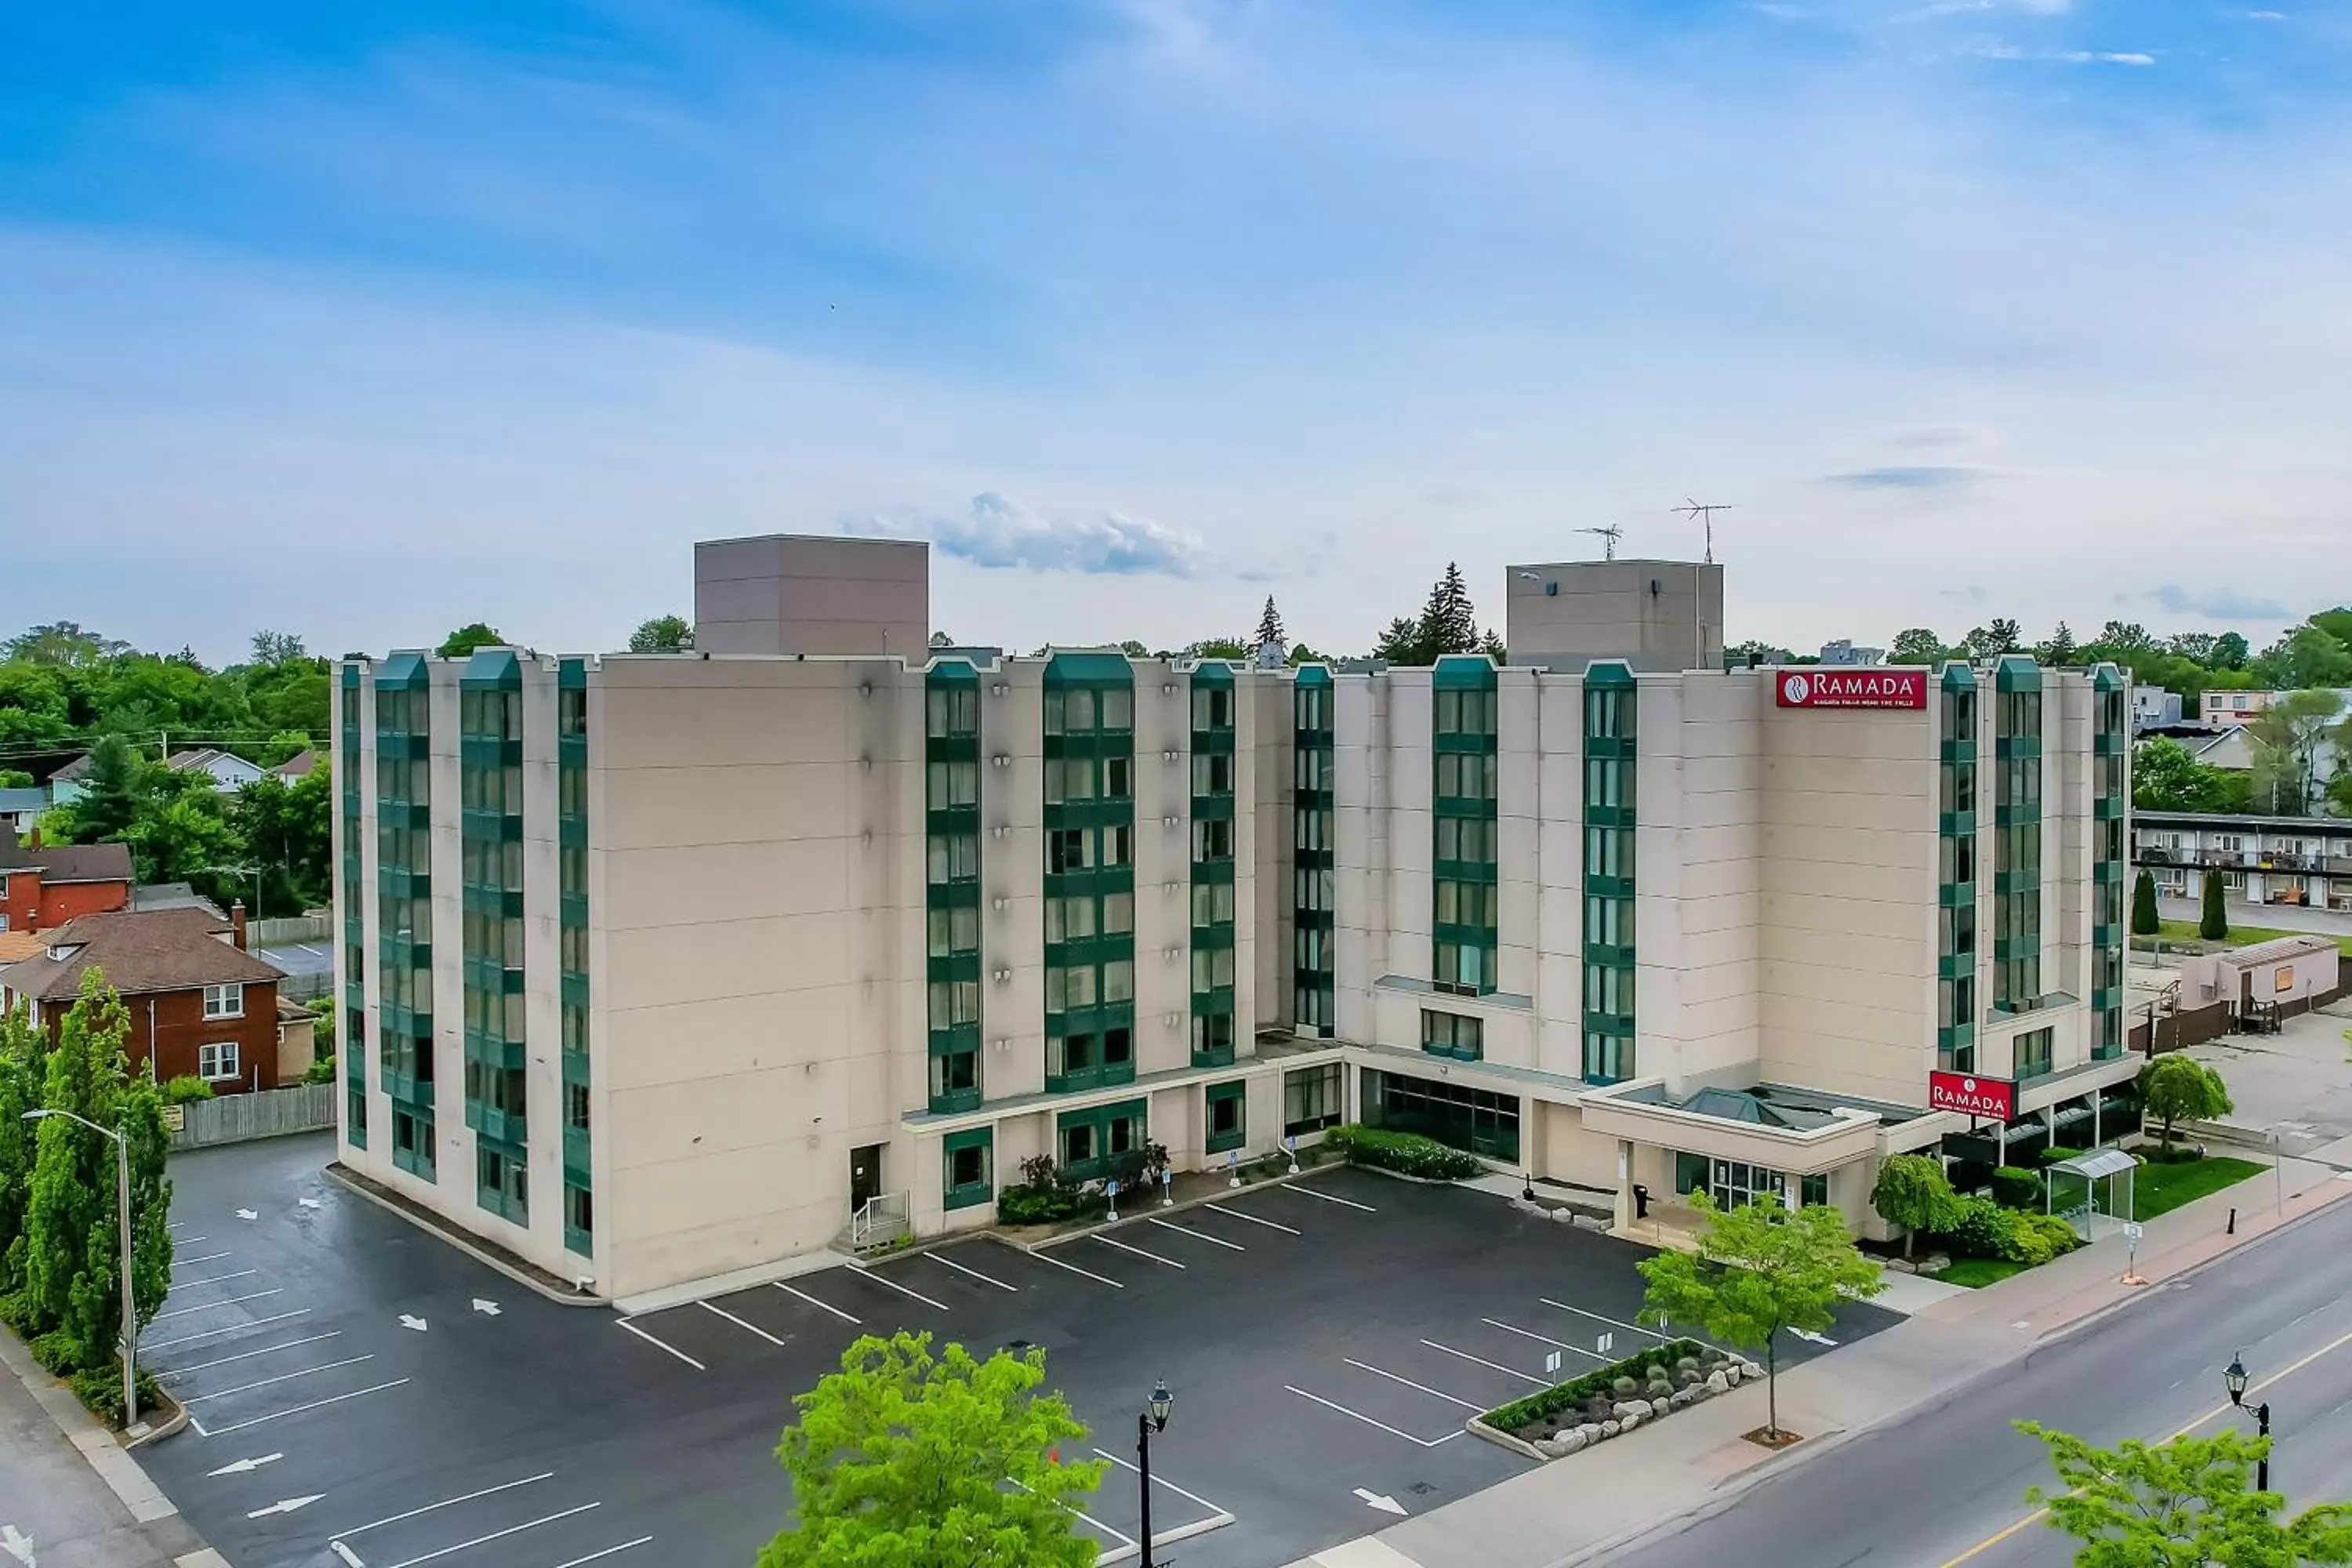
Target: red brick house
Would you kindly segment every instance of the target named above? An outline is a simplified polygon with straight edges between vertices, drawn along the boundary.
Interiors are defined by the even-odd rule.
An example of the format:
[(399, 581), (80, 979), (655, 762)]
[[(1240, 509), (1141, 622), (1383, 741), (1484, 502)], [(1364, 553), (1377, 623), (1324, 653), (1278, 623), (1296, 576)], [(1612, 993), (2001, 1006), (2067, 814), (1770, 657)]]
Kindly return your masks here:
[(302, 1065), (281, 1063), (281, 1019), (277, 989), (284, 972), (244, 951), (242, 910), (226, 921), (198, 909), (87, 914), (45, 934), (47, 945), (42, 954), (0, 970), (0, 1006), (32, 1006), (53, 1039), (78, 995), (82, 973), (94, 966), (122, 997), (131, 1019), (126, 1049), (134, 1065), (152, 1058), (159, 1081), (187, 1075), (203, 1076), (221, 1093), (270, 1089), (299, 1080)]
[(19, 846), (11, 835), (0, 834), (0, 931), (47, 931), (81, 916), (127, 910), (131, 903), (132, 867), (129, 847), (119, 843), (79, 846)]

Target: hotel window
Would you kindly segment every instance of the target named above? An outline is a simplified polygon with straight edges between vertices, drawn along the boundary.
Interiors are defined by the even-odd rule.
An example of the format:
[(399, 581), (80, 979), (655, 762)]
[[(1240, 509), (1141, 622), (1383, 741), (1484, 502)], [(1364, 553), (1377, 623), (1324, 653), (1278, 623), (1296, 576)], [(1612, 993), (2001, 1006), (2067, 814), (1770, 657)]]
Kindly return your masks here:
[(2053, 1028), (2044, 1027), (2021, 1034), (2015, 1037), (2013, 1058), (2013, 1077), (2021, 1081), (2047, 1075), (2052, 1069)]
[(975, 906), (950, 906), (931, 909), (928, 915), (929, 956), (940, 957), (977, 952), (979, 948), (979, 911)]
[(1483, 1054), (1483, 1021), (1476, 1017), (1427, 1009), (1422, 1011), (1422, 1047), (1426, 1052), (1468, 1060), (1479, 1059)]
[(1217, 730), (1234, 727), (1234, 694), (1231, 688), (1223, 685), (1195, 685), (1192, 693), (1192, 728), (1196, 730)]
[(979, 728), (979, 693), (975, 684), (934, 685), (926, 693), (927, 734), (936, 739), (953, 735), (976, 734)]
[[(1229, 988), (1234, 984), (1234, 950), (1229, 947), (1194, 949), (1192, 955), (1193, 992), (1200, 993)], [(1301, 939), (1310, 935), (1319, 936), (1324, 933), (1300, 932)]]
[(1234, 857), (1234, 823), (1228, 819), (1195, 819), (1192, 825), (1192, 859), (1196, 862), (1228, 861)]
[(1343, 1066), (1338, 1062), (1317, 1067), (1297, 1069), (1286, 1074), (1283, 1082), (1285, 1136), (1297, 1136), (1339, 1124), (1344, 1112)]
[(1229, 795), (1234, 789), (1234, 756), (1225, 752), (1195, 754), (1192, 760), (1192, 793), (1196, 795)]
[(943, 1207), (953, 1209), (989, 1202), (992, 1195), (992, 1130), (984, 1128), (947, 1136), (943, 1149)]
[(1235, 918), (1234, 889), (1232, 883), (1198, 883), (1193, 886), (1192, 922), (1196, 928), (1231, 923)]

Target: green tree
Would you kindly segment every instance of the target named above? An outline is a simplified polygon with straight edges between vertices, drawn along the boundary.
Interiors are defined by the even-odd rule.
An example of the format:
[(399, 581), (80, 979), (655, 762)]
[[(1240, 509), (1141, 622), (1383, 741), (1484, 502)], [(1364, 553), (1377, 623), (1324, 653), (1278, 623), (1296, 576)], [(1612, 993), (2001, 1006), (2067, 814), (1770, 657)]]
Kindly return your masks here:
[[(1757, 664), (1786, 664), (1792, 657), (1790, 650), (1757, 639), (1748, 639), (1723, 649), (1726, 668), (1737, 668), (1748, 665), (1751, 661)], [(1898, 658), (1895, 662), (1915, 662)]]
[(1289, 645), (1283, 621), (1276, 608), (1274, 597), (1270, 594), (1266, 598), (1255, 635), (1255, 646), (1262, 647), (1269, 644), (1286, 648)]
[(2253, 756), (2252, 795), (2260, 807), (2273, 815), (2304, 815), (2315, 790), (2315, 773), (2319, 748), (2336, 725), (2343, 700), (2333, 689), (2301, 689), (2283, 693), (2245, 726)]
[(265, 629), (256, 632), (251, 639), (252, 664), (262, 668), (275, 668), (309, 658), (303, 639), (298, 634), (283, 633)]
[(121, 738), (110, 735), (100, 739), (92, 748), (81, 794), (69, 805), (73, 841), (82, 843), (119, 841), (126, 835), (140, 811), (144, 765)]
[(2074, 662), (2079, 651), (2074, 637), (2066, 623), (2061, 620), (2057, 625), (2052, 637), (2033, 647), (2032, 652), (2037, 663), (2046, 667), (2062, 667)]
[(1957, 1198), (1939, 1158), (1927, 1154), (1898, 1153), (1883, 1160), (1871, 1201), (1879, 1216), (1905, 1230), (1905, 1258), (1911, 1258), (1916, 1234), (1939, 1230), (1950, 1224), (1956, 1213)]
[(2137, 1085), (2146, 1113), (2158, 1119), (2161, 1126), (2160, 1145), (2168, 1154), (2177, 1121), (2209, 1120), (2231, 1113), (2234, 1106), (2218, 1070), (2179, 1051), (2155, 1058), (2141, 1070)]
[(88, 668), (129, 652), (129, 645), (89, 632), (72, 621), (34, 626), (0, 644), (0, 659), (68, 668)]
[(1972, 628), (1963, 639), (1972, 658), (1979, 661), (1991, 659), (2018, 650), (2021, 646), (2021, 630), (2016, 619), (1997, 616), (1988, 626)]
[(1245, 660), (1252, 657), (1254, 651), (1237, 639), (1204, 639), (1189, 645), (1183, 651), (1187, 656), (1198, 659), (1215, 659)]
[(333, 784), (329, 763), (322, 757), (320, 765), (290, 784), (268, 774), (239, 790), (229, 809), (229, 824), (236, 842), (229, 849), (232, 858), (260, 868), (262, 888), (256, 918), (294, 914), (326, 903), (331, 897), (331, 838)]
[(2135, 750), (2133, 771), (2134, 802), (2137, 809), (2152, 811), (2208, 812), (2222, 809), (2231, 792), (2232, 780), (2227, 771), (2202, 763), (2183, 745), (2168, 737), (2158, 736), (2138, 743)]
[(2352, 649), (2320, 627), (2306, 624), (2292, 631), (2252, 662), (2255, 675), (2274, 690), (2294, 690), (2352, 686)]
[[(131, 827), (121, 837), (131, 847), (138, 881), (148, 883), (187, 880), (198, 883), (213, 894), (249, 889), (248, 873), (242, 868), (245, 846), (230, 820), (227, 806), (208, 775), (152, 768), (147, 774), (148, 788)], [(219, 874), (236, 867), (233, 880)]]
[(0, 1300), (12, 1296), (24, 1285), (25, 1248), (22, 1239), (36, 1154), (36, 1125), (24, 1121), (25, 1113), (41, 1105), (47, 1068), (47, 1036), (32, 1022), (29, 1005), (0, 1011)]
[(1836, 1207), (1809, 1205), (1792, 1212), (1766, 1200), (1726, 1211), (1702, 1190), (1691, 1197), (1701, 1221), (1696, 1253), (1666, 1250), (1637, 1264), (1648, 1285), (1639, 1321), (1657, 1325), (1675, 1319), (1696, 1323), (1715, 1339), (1763, 1352), (1768, 1376), (1768, 1436), (1777, 1437), (1777, 1340), (1784, 1331), (1817, 1332), (1830, 1325), (1839, 1301), (1872, 1297), (1884, 1289), (1880, 1266), (1860, 1254)]
[(1433, 662), (1440, 656), (1479, 652), (1480, 641), (1473, 606), (1457, 563), (1451, 561), (1433, 587), (1419, 621), (1420, 645), (1424, 657), (1421, 662)]
[(2226, 889), (2220, 872), (2210, 869), (2203, 873), (2200, 928), (2200, 936), (2204, 940), (2216, 942), (2225, 940), (2230, 931), (2226, 906)]
[(1897, 633), (1889, 649), (1888, 658), (1890, 663), (1901, 665), (1938, 665), (1949, 659), (1967, 657), (1967, 648), (1954, 649), (1944, 643), (1937, 633), (1929, 628), (1913, 627)]
[(2213, 639), (2205, 662), (2212, 668), (2231, 671), (2243, 669), (2250, 663), (2251, 652), (2247, 639), (2240, 633), (2231, 632), (2220, 635)]
[(458, 628), (448, 635), (436, 649), (436, 656), (443, 658), (463, 658), (484, 647), (503, 646), (504, 640), (500, 634), (486, 623), (478, 621)]
[(1377, 641), (1370, 656), (1398, 667), (1431, 663), (1424, 651), (1420, 622), (1401, 617), (1391, 621)]
[(2151, 871), (2141, 869), (2135, 882), (2130, 924), (2131, 931), (2136, 935), (2155, 936), (2161, 931), (2156, 884)]
[(640, 624), (631, 635), (628, 643), (629, 651), (635, 653), (691, 650), (694, 646), (694, 626), (684, 618), (673, 614), (651, 618)]
[(2047, 1510), (2051, 1526), (2083, 1544), (2073, 1560), (2081, 1568), (2291, 1568), (2299, 1563), (2352, 1563), (2352, 1504), (2322, 1504), (2291, 1519), (2284, 1518), (2285, 1499), (2279, 1493), (2253, 1489), (2255, 1465), (2269, 1453), (2270, 1440), (2227, 1428), (2207, 1438), (2185, 1434), (2159, 1446), (2131, 1438), (2108, 1450), (2032, 1421), (2021, 1421), (2018, 1429), (2046, 1443), (2060, 1486), (2030, 1488), (2026, 1501)]
[(929, 1333), (890, 1337), (863, 1336), (844, 1352), (840, 1369), (795, 1399), (800, 1419), (783, 1434), (777, 1455), (792, 1479), (797, 1523), (773, 1538), (758, 1558), (759, 1568), (1092, 1568), (1099, 1548), (1074, 1529), (1076, 1505), (1097, 1488), (1108, 1465), (1101, 1461), (1062, 1463), (1058, 1450), (1087, 1435), (1060, 1394), (1038, 1393), (1045, 1377), (1043, 1351), (999, 1352), (982, 1363), (953, 1343), (935, 1360)]

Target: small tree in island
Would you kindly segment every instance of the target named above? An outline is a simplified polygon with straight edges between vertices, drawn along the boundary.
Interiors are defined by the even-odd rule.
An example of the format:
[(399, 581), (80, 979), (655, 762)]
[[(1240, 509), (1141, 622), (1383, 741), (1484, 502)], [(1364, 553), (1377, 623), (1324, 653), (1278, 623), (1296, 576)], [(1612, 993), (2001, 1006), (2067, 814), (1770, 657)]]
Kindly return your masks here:
[(1763, 1440), (1776, 1447), (1783, 1441), (1777, 1417), (1777, 1340), (1782, 1331), (1818, 1332), (1831, 1324), (1839, 1301), (1874, 1297), (1885, 1289), (1880, 1265), (1861, 1255), (1837, 1208), (1822, 1204), (1791, 1210), (1764, 1199), (1733, 1209), (1719, 1208), (1703, 1190), (1691, 1195), (1701, 1222), (1695, 1253), (1667, 1250), (1637, 1264), (1647, 1282), (1645, 1303), (1636, 1321), (1661, 1328), (1671, 1320), (1694, 1324), (1717, 1340), (1765, 1356), (1769, 1410)]
[(2143, 1068), (2137, 1082), (2146, 1114), (2157, 1119), (2161, 1125), (2160, 1146), (2168, 1158), (2176, 1122), (2209, 1120), (2231, 1113), (2235, 1107), (2218, 1071), (2182, 1052), (2161, 1056)]
[(952, 1342), (935, 1359), (929, 1333), (861, 1337), (843, 1353), (842, 1368), (794, 1400), (801, 1418), (783, 1433), (777, 1454), (792, 1479), (797, 1522), (774, 1537), (757, 1559), (762, 1568), (1093, 1568), (1099, 1546), (1076, 1531), (1076, 1508), (1100, 1483), (1106, 1462), (1063, 1462), (1061, 1448), (1087, 1436), (1061, 1394), (1037, 1393), (1045, 1376), (1043, 1351), (999, 1352), (982, 1363)]
[(1958, 1200), (1939, 1159), (1928, 1154), (1904, 1153), (1890, 1155), (1883, 1161), (1871, 1200), (1875, 1212), (1889, 1223), (1903, 1228), (1906, 1259), (1912, 1258), (1915, 1237), (1920, 1231), (1938, 1231), (1952, 1222)]
[(2026, 1500), (2047, 1510), (2050, 1526), (2083, 1543), (2073, 1561), (2082, 1568), (2199, 1568), (2210, 1563), (2239, 1568), (2286, 1568), (2300, 1563), (2352, 1564), (2352, 1504), (2320, 1504), (2292, 1519), (2283, 1518), (2284, 1497), (2252, 1487), (2255, 1464), (2268, 1454), (2270, 1439), (2226, 1429), (2206, 1438), (2185, 1434), (2159, 1446), (2128, 1438), (2113, 1449), (2101, 1449), (2076, 1436), (2026, 1421), (2018, 1429), (2048, 1444), (2061, 1489), (2034, 1487)]

